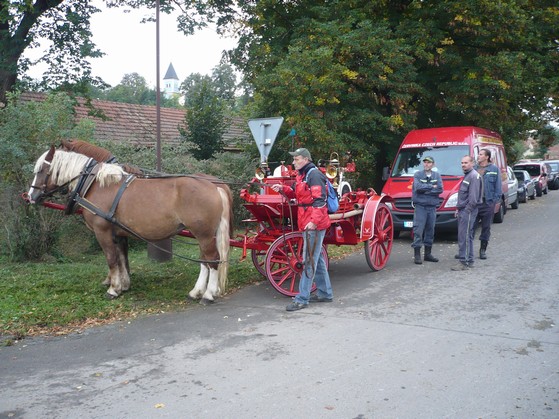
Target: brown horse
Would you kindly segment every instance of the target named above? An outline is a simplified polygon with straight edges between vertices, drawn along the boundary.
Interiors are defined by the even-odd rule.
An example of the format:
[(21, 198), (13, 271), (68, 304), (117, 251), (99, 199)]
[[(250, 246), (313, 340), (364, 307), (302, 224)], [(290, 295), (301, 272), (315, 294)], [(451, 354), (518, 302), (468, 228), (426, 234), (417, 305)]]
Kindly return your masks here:
[[(94, 233), (105, 254), (109, 269), (107, 280), (110, 286), (107, 293), (113, 299), (129, 288), (130, 280), (126, 265), (127, 259), (115, 242), (114, 237), (124, 237), (132, 234), (149, 241), (158, 241), (171, 237), (184, 228), (189, 229), (199, 243), (202, 269), (196, 285), (189, 293), (190, 298), (202, 298), (202, 302), (213, 302), (215, 297), (225, 290), (227, 278), (228, 258), (230, 244), (231, 204), (226, 192), (206, 179), (187, 177), (156, 178), (150, 179), (136, 178), (125, 183), (127, 175), (119, 165), (102, 163), (95, 176), (95, 180), (79, 202), (84, 209), (83, 214), (86, 224)], [(87, 156), (51, 148), (36, 161), (34, 181), (28, 193), (29, 203), (40, 202), (44, 197), (61, 186), (68, 185), (70, 189), (75, 188), (89, 160)], [(116, 197), (123, 190), (120, 200)]]
[[(113, 163), (117, 161), (116, 157), (108, 150), (102, 147), (87, 142), (82, 140), (63, 140), (61, 142), (61, 148), (66, 151), (72, 151), (94, 159), (99, 162), (108, 162)], [(230, 219), (233, 219), (232, 205), (233, 203), (233, 196), (231, 190), (228, 185), (218, 178), (207, 174), (198, 173), (190, 176), (192, 177), (206, 179), (213, 183), (227, 194), (231, 210)], [(116, 243), (122, 256), (125, 260), (125, 265), (129, 275), (130, 273), (128, 258), (128, 237), (116, 237)], [(202, 263), (200, 273), (195, 289), (200, 290), (205, 289), (205, 284), (208, 273), (207, 267)], [(119, 163), (127, 173), (136, 174), (142, 177), (143, 173), (141, 168), (125, 163)], [(233, 223), (231, 220), (229, 235), (232, 236), (233, 232)], [(107, 278), (103, 285), (110, 285)], [(196, 295), (191, 295), (192, 298), (196, 298)]]

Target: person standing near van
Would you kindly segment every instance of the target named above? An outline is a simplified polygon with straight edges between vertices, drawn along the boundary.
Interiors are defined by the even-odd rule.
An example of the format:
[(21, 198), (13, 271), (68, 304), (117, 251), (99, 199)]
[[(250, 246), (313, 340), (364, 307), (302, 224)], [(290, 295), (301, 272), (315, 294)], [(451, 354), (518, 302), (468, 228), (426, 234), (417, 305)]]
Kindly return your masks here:
[(425, 261), (438, 262), (438, 259), (432, 255), (432, 247), (434, 239), (434, 235), (436, 216), (436, 210), (439, 204), (439, 196), (443, 191), (443, 186), (442, 179), (439, 173), (432, 170), (435, 162), (432, 156), (424, 156), (423, 163), (424, 170), (415, 172), (414, 177), (412, 191), (412, 200), (414, 207), (413, 230), (414, 239), (412, 245), (414, 252), (414, 264), (422, 264), (421, 255), (421, 247), (425, 245), (424, 258)]
[(457, 209), (454, 216), (458, 218), (458, 241), (459, 249), (458, 256), (460, 260), (459, 263), (451, 268), (454, 271), (466, 270), (474, 266), (473, 251), (474, 227), (478, 211), (478, 206), (482, 199), (482, 177), (474, 168), (474, 157), (467, 155), (462, 158), (461, 162), (461, 166), (464, 173), (464, 177), (460, 185), (458, 195)]
[(483, 181), (483, 191), (482, 202), (478, 207), (478, 213), (476, 223), (476, 229), (479, 221), (481, 225), (480, 242), (480, 250), (479, 255), (480, 259), (487, 259), (486, 252), (491, 233), (491, 225), (494, 217), (496, 204), (501, 201), (502, 191), (502, 183), (500, 170), (496, 165), (492, 163), (491, 156), (491, 151), (487, 149), (481, 149), (478, 155), (477, 164), (475, 168), (482, 177)]

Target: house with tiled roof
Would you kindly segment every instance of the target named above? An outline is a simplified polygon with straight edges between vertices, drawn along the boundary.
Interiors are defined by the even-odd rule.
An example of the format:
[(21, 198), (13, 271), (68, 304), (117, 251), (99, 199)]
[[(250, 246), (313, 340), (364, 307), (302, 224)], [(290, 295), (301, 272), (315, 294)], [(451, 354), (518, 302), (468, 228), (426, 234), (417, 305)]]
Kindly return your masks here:
[[(77, 103), (74, 109), (76, 122), (83, 119), (89, 119), (95, 123), (94, 139), (102, 141), (114, 141), (151, 147), (155, 146), (157, 141), (156, 130), (156, 107), (149, 105), (141, 105), (99, 100), (91, 100), (90, 105), (86, 104), (86, 99), (77, 97)], [(161, 131), (161, 144), (178, 144), (181, 138), (179, 127), (186, 128), (185, 116), (187, 110), (172, 108), (161, 107), (160, 111)], [(241, 143), (253, 141), (245, 118), (233, 117), (229, 126), (223, 136), (226, 150), (238, 150)], [(43, 101), (47, 95), (43, 93), (34, 93), (28, 92), (21, 95), (20, 100), (25, 101)], [(98, 112), (104, 116), (96, 116)]]

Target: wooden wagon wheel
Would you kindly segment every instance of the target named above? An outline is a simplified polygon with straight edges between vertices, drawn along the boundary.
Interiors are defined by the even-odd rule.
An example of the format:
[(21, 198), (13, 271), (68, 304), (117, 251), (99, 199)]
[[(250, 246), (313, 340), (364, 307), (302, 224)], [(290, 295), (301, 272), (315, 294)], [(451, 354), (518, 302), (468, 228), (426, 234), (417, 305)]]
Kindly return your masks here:
[(262, 276), (266, 277), (266, 254), (268, 249), (251, 249), (251, 258), (254, 265), (257, 270)]
[(368, 240), (364, 242), (366, 259), (369, 266), (373, 271), (378, 271), (384, 268), (389, 258), (393, 242), (393, 221), (390, 211), (386, 205), (382, 203), (380, 203), (377, 208), (374, 220), (374, 229), (373, 236)]
[[(303, 251), (303, 233), (298, 231), (289, 233), (275, 240), (270, 247), (266, 255), (266, 276), (274, 288), (282, 294), (289, 296), (295, 296), (299, 290), (299, 281), (304, 268), (303, 263), (304, 258)], [(322, 249), (322, 253), (328, 269), (328, 257), (326, 248), (323, 244)], [(316, 291), (316, 286), (313, 282), (311, 292)]]

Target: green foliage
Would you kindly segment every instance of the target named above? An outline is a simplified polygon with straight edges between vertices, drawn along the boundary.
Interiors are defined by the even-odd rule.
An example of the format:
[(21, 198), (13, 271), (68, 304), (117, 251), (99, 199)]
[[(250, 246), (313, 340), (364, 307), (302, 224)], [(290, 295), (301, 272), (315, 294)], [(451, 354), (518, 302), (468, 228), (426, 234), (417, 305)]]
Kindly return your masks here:
[(55, 254), (62, 214), (51, 210), (29, 206), (21, 199), (21, 194), (27, 191), (32, 180), (34, 163), (41, 154), (52, 144), (58, 144), (61, 137), (73, 136), (76, 132), (82, 138), (86, 139), (87, 124), (80, 125), (77, 131), (74, 131), (72, 100), (66, 94), (53, 94), (48, 96), (44, 102), (18, 102), (17, 96), (13, 96), (7, 106), (0, 109), (0, 202), (2, 209), (0, 213), (0, 223), (2, 227), (0, 234), (0, 253), (9, 256), (11, 260), (38, 260), (48, 253)]
[(196, 159), (200, 160), (213, 158), (216, 153), (223, 150), (223, 135), (226, 130), (226, 121), (224, 113), (225, 109), (224, 102), (219, 97), (213, 85), (207, 79), (201, 79), (199, 88), (193, 93), (188, 98), (187, 112), (185, 118), (187, 130), (179, 126), (179, 131), (186, 141), (193, 145), (191, 152)]
[(361, 179), (369, 183), (372, 175), (391, 159), (404, 134), (412, 128), (454, 125), (476, 125), (496, 130), (502, 134), (509, 153), (515, 148), (514, 144), (525, 139), (527, 130), (543, 128), (542, 112), (548, 108), (549, 98), (557, 98), (559, 82), (559, 55), (557, 44), (559, 37), (559, 8), (555, 1), (525, 2), (462, 1), (454, 0), (411, 2), (394, 1), (378, 2), (345, 0), (333, 2), (304, 1), (279, 3), (266, 1), (241, 5), (244, 26), (240, 34), (239, 47), (230, 54), (233, 63), (242, 70), (247, 80), (253, 87), (255, 116), (284, 115), (288, 123), (284, 129), (296, 128), (298, 133), (296, 145), (307, 145), (315, 155), (327, 155), (332, 151), (351, 150), (363, 173)]
[(203, 75), (199, 73), (194, 73), (190, 75), (181, 83), (180, 90), (185, 100), (185, 107), (189, 108), (195, 104), (201, 94), (201, 90), (209, 87), (220, 100), (224, 107), (230, 111), (236, 109), (236, 100), (235, 96), (236, 86), (236, 76), (231, 66), (226, 64), (221, 64), (213, 67), (211, 76)]

